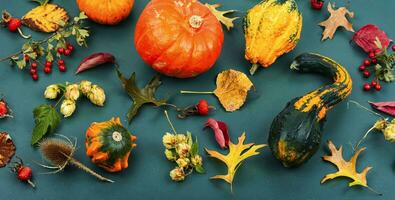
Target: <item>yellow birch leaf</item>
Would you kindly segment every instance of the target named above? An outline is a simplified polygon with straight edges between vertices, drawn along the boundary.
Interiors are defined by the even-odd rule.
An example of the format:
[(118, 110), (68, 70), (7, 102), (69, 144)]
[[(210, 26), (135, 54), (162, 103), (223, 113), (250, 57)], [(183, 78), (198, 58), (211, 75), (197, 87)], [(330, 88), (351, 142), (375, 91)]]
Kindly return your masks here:
[(224, 16), (227, 14), (231, 13), (236, 12), (236, 10), (232, 10), (222, 11), (217, 10), (218, 7), (220, 7), (220, 4), (216, 4), (212, 5), (206, 3), (205, 5), (216, 17), (223, 25), (225, 25), (228, 31), (232, 28), (234, 27), (233, 21), (239, 18), (240, 17), (229, 18)]
[(343, 7), (337, 8), (339, 9), (334, 10), (331, 3), (328, 3), (328, 10), (330, 14), (330, 16), (327, 20), (320, 23), (319, 25), (324, 27), (325, 28), (322, 34), (323, 35), (322, 40), (326, 40), (328, 38), (332, 39), (338, 27), (342, 26), (343, 27), (347, 30), (353, 32), (355, 32), (351, 24), (346, 17), (346, 15), (347, 15), (352, 18), (354, 17), (354, 13), (349, 11), (347, 8)]
[(244, 73), (234, 70), (227, 70), (220, 73), (217, 78), (217, 87), (214, 93), (218, 98), (225, 110), (229, 112), (232, 112), (238, 109), (243, 105), (246, 100), (248, 92), (251, 88), (253, 84), (248, 77)]
[(57, 5), (53, 4), (44, 4), (33, 9), (26, 14), (22, 19), (23, 24), (36, 31), (44, 32), (48, 33), (57, 31), (60, 27), (60, 24), (67, 22), (69, 18), (67, 13), (65, 9)]
[(218, 151), (210, 150), (206, 149), (206, 150), (209, 155), (210, 156), (215, 158), (225, 163), (228, 169), (228, 173), (225, 175), (217, 175), (210, 178), (214, 179), (221, 179), (227, 182), (232, 185), (235, 174), (237, 170), (243, 161), (248, 158), (259, 154), (257, 150), (266, 146), (268, 146), (266, 144), (256, 145), (252, 143), (248, 144), (243, 144), (245, 139), (245, 133), (243, 133), (238, 139), (238, 144), (234, 144), (231, 142), (229, 142), (229, 152), (227, 155), (223, 155), (217, 152)]
[(324, 177), (321, 182), (322, 183), (323, 183), (329, 180), (339, 177), (347, 177), (353, 180), (353, 182), (349, 183), (349, 187), (355, 186), (357, 185), (365, 187), (368, 187), (367, 182), (366, 176), (368, 172), (373, 167), (367, 167), (360, 173), (359, 174), (356, 170), (356, 164), (358, 157), (361, 152), (365, 150), (365, 148), (358, 149), (349, 161), (345, 161), (343, 158), (343, 150), (341, 146), (338, 150), (336, 147), (332, 142), (333, 141), (328, 141), (328, 146), (331, 152), (331, 156), (323, 156), (323, 160), (333, 163), (338, 169), (338, 172), (329, 174)]

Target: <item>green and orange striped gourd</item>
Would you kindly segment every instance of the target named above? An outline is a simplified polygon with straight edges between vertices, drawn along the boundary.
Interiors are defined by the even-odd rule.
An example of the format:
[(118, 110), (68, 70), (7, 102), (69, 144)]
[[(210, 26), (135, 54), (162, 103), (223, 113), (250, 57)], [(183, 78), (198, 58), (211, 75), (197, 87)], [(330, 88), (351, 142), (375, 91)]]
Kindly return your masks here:
[(300, 165), (310, 159), (312, 155), (316, 152), (320, 144), (324, 124), (327, 111), (346, 98), (351, 94), (352, 88), (352, 80), (346, 69), (336, 62), (329, 58), (318, 54), (308, 53), (304, 53), (295, 58), (290, 69), (300, 72), (305, 73), (313, 72), (322, 74), (331, 77), (334, 83), (323, 86), (300, 97), (291, 100), (281, 112), (274, 119), (271, 126), (268, 142), (274, 156), (281, 161), (284, 166), (288, 167)]

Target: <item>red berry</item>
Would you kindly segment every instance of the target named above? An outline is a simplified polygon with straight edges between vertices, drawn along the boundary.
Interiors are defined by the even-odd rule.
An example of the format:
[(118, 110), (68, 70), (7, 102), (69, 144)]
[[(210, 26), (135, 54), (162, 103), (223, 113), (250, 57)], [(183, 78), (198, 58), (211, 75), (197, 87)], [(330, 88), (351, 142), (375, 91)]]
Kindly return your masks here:
[(322, 0), (311, 0), (310, 3), (311, 1), (311, 6), (312, 8), (317, 10), (321, 10), (324, 4), (324, 1)]
[(373, 59), (372, 60), (371, 62), (374, 64), (377, 64), (377, 59), (375, 58)]
[(67, 70), (66, 66), (64, 65), (59, 65), (58, 69), (59, 67), (59, 71), (64, 72), (68, 71)]
[(361, 71), (365, 71), (366, 70), (366, 66), (362, 65), (360, 66), (359, 67), (360, 72)]
[(44, 69), (44, 73), (49, 74), (53, 71), (52, 70), (50, 67), (45, 67)]
[(375, 87), (375, 88), (377, 91), (381, 91), (382, 88), (380, 84), (377, 84)]
[(67, 49), (71, 51), (75, 50), (74, 49), (74, 46), (70, 44), (67, 44)]
[(60, 54), (63, 54), (65, 50), (65, 49), (61, 47), (57, 48), (57, 52)]
[(65, 63), (63, 59), (60, 59), (57, 61), (58, 65), (64, 65)]
[(370, 52), (369, 54), (369, 58), (372, 59), (374, 59), (376, 56), (374, 52)]
[(18, 170), (17, 175), (19, 180), (20, 180), (25, 182), (30, 180), (32, 176), (32, 169), (29, 167), (25, 166), (21, 166)]
[(369, 71), (365, 70), (363, 73), (364, 77), (366, 78), (370, 77), (371, 73)]
[(47, 62), (46, 60), (45, 67), (50, 68), (52, 67), (52, 62), (48, 61)]
[(395, 45), (392, 46), (392, 51), (395, 51)]
[(367, 66), (371, 65), (371, 61), (369, 59), (365, 59), (363, 62), (364, 65)]
[(37, 79), (39, 78), (37, 73), (32, 75), (32, 79), (35, 81), (39, 80)]
[(372, 87), (376, 87), (378, 83), (376, 82), (378, 81), (372, 81), (371, 84)]
[(71, 50), (67, 49), (64, 50), (64, 55), (66, 56), (70, 56), (71, 54)]
[(197, 112), (198, 110), (199, 115), (205, 116), (209, 114), (209, 106), (207, 101), (205, 100), (200, 100), (196, 106)]
[(32, 69), (36, 69), (38, 65), (36, 64), (38, 63), (35, 62), (31, 63), (31, 67)]
[(30, 71), (31, 76), (32, 75), (37, 74), (37, 69), (35, 68), (31, 68)]
[(20, 19), (15, 18), (11, 18), (9, 22), (8, 23), (8, 27), (9, 31), (14, 32), (15, 32), (19, 29), (22, 24)]
[(6, 103), (2, 100), (0, 102), (0, 118), (5, 117), (8, 113), (8, 108)]
[(371, 89), (371, 85), (369, 83), (365, 83), (363, 86), (364, 91), (370, 91)]

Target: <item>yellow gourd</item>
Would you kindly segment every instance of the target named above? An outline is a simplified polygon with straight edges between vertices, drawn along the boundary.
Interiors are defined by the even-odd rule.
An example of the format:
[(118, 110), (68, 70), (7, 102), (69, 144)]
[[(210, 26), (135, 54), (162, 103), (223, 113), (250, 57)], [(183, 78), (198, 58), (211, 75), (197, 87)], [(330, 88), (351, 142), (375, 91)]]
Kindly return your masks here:
[(253, 75), (259, 66), (266, 68), (275, 62), (278, 57), (293, 50), (296, 46), (301, 36), (302, 22), (302, 17), (294, 0), (264, 0), (249, 10), (244, 19), (244, 27), (246, 47), (245, 58), (253, 64), (250, 73)]

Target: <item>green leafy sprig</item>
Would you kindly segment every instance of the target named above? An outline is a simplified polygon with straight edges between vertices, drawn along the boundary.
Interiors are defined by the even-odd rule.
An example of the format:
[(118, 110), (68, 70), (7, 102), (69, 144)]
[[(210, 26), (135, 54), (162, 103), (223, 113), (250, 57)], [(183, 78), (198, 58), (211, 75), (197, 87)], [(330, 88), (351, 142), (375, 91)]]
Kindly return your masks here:
[(9, 60), (12, 65), (16, 65), (20, 69), (24, 69), (27, 65), (28, 61), (33, 60), (38, 60), (42, 57), (45, 57), (45, 60), (52, 62), (54, 59), (55, 54), (57, 58), (61, 58), (61, 54), (56, 51), (59, 48), (65, 48), (70, 37), (74, 37), (76, 42), (80, 46), (87, 46), (86, 40), (90, 35), (88, 27), (84, 26), (84, 20), (88, 18), (82, 11), (76, 18), (75, 16), (72, 22), (66, 22), (62, 21), (59, 23), (60, 27), (57, 31), (46, 38), (41, 40), (30, 39), (25, 42), (22, 46), (21, 50), (15, 53), (4, 58), (0, 58), (0, 62)]
[(395, 80), (395, 76), (393, 73), (393, 71), (395, 63), (395, 54), (389, 54), (387, 50), (382, 45), (379, 39), (377, 37), (375, 43), (377, 47), (381, 50), (381, 54), (376, 55), (377, 63), (375, 67), (375, 72), (376, 76), (379, 80), (387, 82), (391, 82)]

